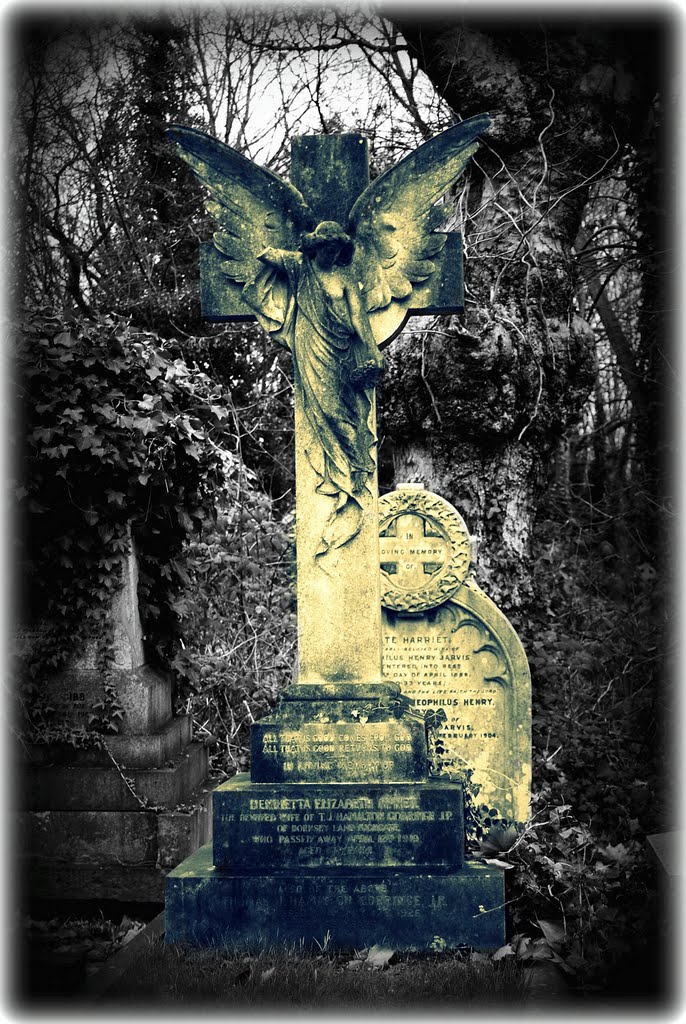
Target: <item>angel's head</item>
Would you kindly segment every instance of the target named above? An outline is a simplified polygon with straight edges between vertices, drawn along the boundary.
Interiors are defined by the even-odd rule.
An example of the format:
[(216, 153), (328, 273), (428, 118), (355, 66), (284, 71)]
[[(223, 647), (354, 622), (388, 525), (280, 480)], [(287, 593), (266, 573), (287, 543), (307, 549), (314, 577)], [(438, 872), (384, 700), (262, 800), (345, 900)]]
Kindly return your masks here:
[(302, 234), (300, 250), (311, 259), (315, 259), (322, 267), (330, 269), (336, 266), (347, 266), (351, 262), (354, 249), (354, 243), (350, 237), (336, 221), (321, 221), (313, 232)]

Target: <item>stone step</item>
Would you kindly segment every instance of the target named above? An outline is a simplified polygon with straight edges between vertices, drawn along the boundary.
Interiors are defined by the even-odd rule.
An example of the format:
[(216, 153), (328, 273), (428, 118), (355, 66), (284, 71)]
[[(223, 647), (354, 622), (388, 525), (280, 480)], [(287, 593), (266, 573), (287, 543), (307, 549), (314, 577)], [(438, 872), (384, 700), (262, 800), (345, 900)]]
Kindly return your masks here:
[(212, 844), (207, 843), (168, 875), (166, 890), (166, 941), (174, 944), (262, 947), (266, 944), (303, 941), (306, 947), (320, 946), (328, 934), (334, 946), (362, 948), (379, 943), (398, 949), (428, 949), (438, 936), (449, 949), (465, 944), (481, 950), (494, 950), (505, 943), (503, 871), (478, 864), (466, 864), (461, 870), (447, 874), (388, 872), (381, 875), (343, 869), (330, 875), (293, 871), (286, 874), (234, 875), (217, 871), (212, 864)]
[(24, 751), (29, 763), (51, 765), (112, 766), (112, 758), (107, 753), (108, 749), (118, 764), (127, 769), (160, 767), (167, 761), (174, 758), (191, 740), (192, 721), (190, 716), (182, 715), (169, 719), (158, 732), (139, 735), (108, 735), (100, 737), (105, 748), (95, 747), (77, 748), (65, 743), (57, 744), (31, 745)]
[(126, 768), (126, 776), (110, 762), (108, 767), (50, 765), (52, 766), (28, 765), (22, 775), (18, 795), (22, 809), (36, 811), (50, 811), (99, 810), (106, 811), (127, 810), (134, 811), (141, 808), (141, 801), (151, 807), (171, 808), (187, 800), (190, 793), (208, 776), (208, 750), (202, 744), (192, 743), (187, 746), (170, 762), (161, 767), (140, 769)]
[(259, 873), (308, 869), (320, 871), (345, 867), (372, 869), (406, 868), (437, 871), (455, 870), (462, 865), (464, 853), (464, 817), (461, 785), (432, 781), (421, 784), (277, 784), (253, 783), (246, 772), (217, 787), (213, 797), (213, 820), (214, 866), (227, 873)]
[(163, 901), (165, 875), (211, 838), (211, 820), (210, 805), (212, 784), (208, 783), (190, 794), (184, 807), (162, 812), (144, 811), (64, 811), (26, 812), (20, 815), (16, 832), (17, 848), (20, 852), (21, 884), (29, 890), (32, 899), (109, 899), (146, 902)]

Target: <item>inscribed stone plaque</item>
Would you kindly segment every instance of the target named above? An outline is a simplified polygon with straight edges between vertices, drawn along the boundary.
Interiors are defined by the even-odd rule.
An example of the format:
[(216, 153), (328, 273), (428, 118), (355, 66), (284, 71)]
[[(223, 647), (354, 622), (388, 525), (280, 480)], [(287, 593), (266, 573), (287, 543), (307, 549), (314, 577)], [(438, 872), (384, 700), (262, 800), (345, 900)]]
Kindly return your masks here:
[(214, 790), (213, 861), (216, 868), (231, 872), (290, 870), (296, 867), (422, 868), (435, 871), (459, 869), (463, 863), (462, 786), (435, 781), (423, 785), (401, 784), (268, 784), (252, 785), (246, 776), (239, 775)]
[[(477, 800), (516, 820), (528, 819), (531, 770), (531, 706), (529, 669), (521, 643), (509, 621), (470, 578), (452, 590), (452, 596), (420, 610), (383, 609), (383, 678), (398, 685), (420, 712), (443, 712), (445, 718), (438, 728), (432, 756), (433, 771), (459, 780), (471, 768), (471, 781), (480, 786)], [(418, 593), (426, 594), (429, 588), (424, 578), (440, 572), (440, 567), (451, 564), (451, 551), (438, 551), (435, 562), (424, 563), (426, 542), (421, 541), (413, 560), (408, 542), (403, 556), (406, 576), (413, 572)], [(408, 489), (403, 491), (407, 517), (421, 510), (424, 535), (437, 537), (448, 534), (439, 504), (427, 515), (428, 501), (434, 495)], [(394, 509), (398, 504), (390, 494), (380, 500), (381, 529), (387, 520), (387, 506)], [(384, 562), (389, 556), (382, 551), (382, 592), (384, 588)]]
[[(420, 723), (392, 718), (384, 721), (367, 721), (363, 724), (348, 711), (347, 721), (340, 721), (345, 713), (338, 711), (338, 721), (300, 721), (288, 706), (283, 712), (283, 721), (276, 721), (273, 715), (254, 724), (251, 729), (252, 777), (253, 782), (326, 782), (339, 783), (363, 781), (371, 782), (422, 781), (426, 778), (426, 745)], [(332, 719), (342, 702), (330, 702)]]

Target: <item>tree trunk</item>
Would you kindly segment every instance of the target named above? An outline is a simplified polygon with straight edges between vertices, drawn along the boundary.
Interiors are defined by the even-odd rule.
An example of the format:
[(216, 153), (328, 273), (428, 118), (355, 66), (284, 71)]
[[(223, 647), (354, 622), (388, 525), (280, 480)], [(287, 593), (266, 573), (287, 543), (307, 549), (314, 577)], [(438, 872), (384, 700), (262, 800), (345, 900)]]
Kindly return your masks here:
[[(641, 40), (635, 33), (616, 34), (612, 40), (596, 26), (461, 24), (433, 21), (424, 25), (397, 23), (423, 70), (460, 118), (488, 110), (495, 121), (472, 166), (461, 205), (462, 228), (465, 238), (465, 316), (434, 321), (426, 331), (403, 336), (389, 351), (382, 396), (384, 451), (392, 456), (395, 480), (420, 480), (455, 503), (480, 541), (480, 574), (493, 598), (513, 610), (534, 597), (529, 555), (536, 508), (548, 466), (562, 432), (578, 416), (593, 384), (593, 333), (576, 311), (576, 275), (572, 251), (591, 180), (610, 169), (648, 105), (650, 89), (625, 60)], [(641, 38), (650, 54), (651, 39)]]

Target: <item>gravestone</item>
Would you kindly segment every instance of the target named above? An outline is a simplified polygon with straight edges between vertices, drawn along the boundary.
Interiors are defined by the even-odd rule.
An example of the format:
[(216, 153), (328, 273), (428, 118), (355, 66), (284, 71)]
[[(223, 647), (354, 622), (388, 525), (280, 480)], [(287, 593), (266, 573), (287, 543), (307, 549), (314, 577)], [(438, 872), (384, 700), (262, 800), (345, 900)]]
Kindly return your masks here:
[[(53, 709), (48, 720), (69, 730), (92, 729), (91, 715), (121, 710), (117, 734), (102, 734), (101, 745), (74, 746), (67, 742), (37, 742), (25, 746), (18, 787), (18, 843), (27, 891), (26, 902), (37, 899), (111, 899), (146, 902), (162, 900), (166, 873), (208, 839), (210, 833), (208, 751), (202, 744), (192, 742), (190, 717), (172, 715), (171, 680), (146, 665), (137, 595), (137, 560), (130, 536), (131, 549), (124, 564), (121, 586), (102, 631), (87, 640), (66, 668), (41, 680), (41, 697)], [(48, 642), (43, 629), (25, 630), (18, 638), (18, 661), (26, 663), (35, 644)], [(106, 645), (113, 659), (105, 678), (99, 652)]]
[(294, 359), (299, 671), (271, 715), (251, 726), (252, 775), (239, 775), (213, 792), (213, 840), (170, 873), (167, 883), (166, 941), (199, 944), (259, 944), (283, 941), (321, 942), (327, 932), (333, 945), (359, 947), (381, 942), (426, 949), (438, 935), (448, 946), (498, 947), (504, 941), (503, 878), (498, 868), (464, 862), (464, 821), (461, 784), (428, 775), (427, 722), (398, 686), (382, 680), (374, 386), (380, 361), (377, 346), (389, 341), (411, 313), (432, 310), (458, 311), (462, 306), (459, 240), (434, 233), (434, 204), (462, 171), (489, 119), (481, 116), (447, 131), (368, 186), (367, 142), (358, 135), (296, 139), (291, 171), (299, 192), (212, 139), (188, 128), (170, 131), (182, 154), (213, 194), (208, 207), (223, 229), (205, 249), (201, 266), (204, 312), (215, 320), (255, 317), (291, 350)]
[(469, 532), (461, 516), (447, 501), (415, 484), (405, 484), (380, 499), (380, 544), (383, 616), (383, 677), (397, 684), (419, 710), (437, 713), (441, 720), (432, 739), (432, 774), (460, 779), (467, 777), (479, 787), (476, 802), (498, 810), (504, 818), (520, 821), (528, 820), (531, 776), (531, 684), (527, 660), (519, 638), (505, 616), (468, 575), (472, 556)]

